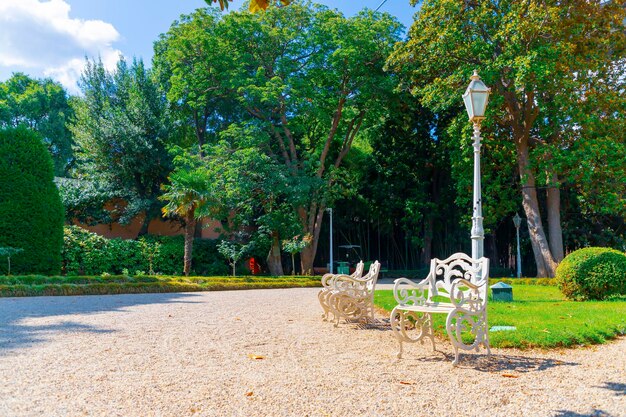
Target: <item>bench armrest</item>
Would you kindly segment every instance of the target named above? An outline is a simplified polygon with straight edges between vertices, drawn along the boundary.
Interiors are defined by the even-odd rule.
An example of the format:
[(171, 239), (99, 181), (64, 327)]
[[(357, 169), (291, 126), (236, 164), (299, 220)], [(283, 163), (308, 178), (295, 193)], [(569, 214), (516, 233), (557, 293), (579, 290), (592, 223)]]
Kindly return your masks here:
[[(450, 294), (450, 301), (458, 308), (467, 308), (470, 310), (477, 310), (482, 308), (486, 303), (486, 299), (484, 300), (480, 298), (480, 290), (483, 286), (487, 285), (487, 281), (486, 281), (479, 285), (477, 285), (463, 278), (459, 278), (452, 284)], [(462, 290), (458, 287), (465, 287), (470, 288), (467, 290)]]
[(415, 282), (407, 278), (399, 278), (394, 281), (394, 285), (393, 292), (395, 300), (401, 305), (423, 305), (427, 299), (428, 293), (430, 286), (430, 274), (428, 277), (418, 283)]
[(340, 291), (344, 291), (347, 289), (365, 289), (368, 284), (372, 282), (373, 276), (366, 279), (360, 278), (355, 278), (351, 276), (345, 275), (336, 275), (331, 284), (333, 290)]
[(331, 289), (332, 287), (332, 282), (337, 274), (327, 273), (322, 276), (321, 283), (323, 287), (327, 289)]

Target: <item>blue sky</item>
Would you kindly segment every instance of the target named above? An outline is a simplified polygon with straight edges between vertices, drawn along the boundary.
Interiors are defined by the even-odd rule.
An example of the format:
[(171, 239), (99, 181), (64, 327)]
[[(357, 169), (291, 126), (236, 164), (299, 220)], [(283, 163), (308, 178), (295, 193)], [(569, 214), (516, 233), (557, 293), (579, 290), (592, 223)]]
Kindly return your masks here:
[[(131, 60), (133, 56), (143, 58), (148, 64), (152, 57), (152, 45), (160, 33), (166, 32), (172, 22), (182, 14), (190, 13), (197, 8), (207, 6), (203, 0), (0, 0), (0, 80), (6, 80), (14, 72), (20, 71), (35, 77), (49, 77), (61, 82), (72, 94), (77, 92), (76, 82), (84, 65), (85, 56), (92, 58), (100, 56), (107, 68), (113, 68), (120, 54)], [(346, 15), (351, 16), (363, 8), (376, 9), (383, 0), (317, 0), (317, 2), (338, 9)], [(408, 0), (387, 0), (380, 10), (388, 12), (395, 16), (406, 26), (410, 26), (415, 9), (411, 7)], [(231, 11), (242, 7), (243, 0), (234, 0), (230, 6)]]

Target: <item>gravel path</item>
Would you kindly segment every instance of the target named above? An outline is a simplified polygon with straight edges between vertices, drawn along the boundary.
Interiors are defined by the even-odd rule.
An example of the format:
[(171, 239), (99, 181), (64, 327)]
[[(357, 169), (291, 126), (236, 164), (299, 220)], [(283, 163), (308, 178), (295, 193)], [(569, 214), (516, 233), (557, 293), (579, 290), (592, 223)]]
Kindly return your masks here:
[(386, 325), (370, 326), (341, 323), (338, 329), (321, 320), (316, 288), (195, 293), (65, 297), (0, 298), (0, 416), (63, 416), (86, 415), (138, 416), (418, 416), (422, 415), (557, 416), (626, 416), (626, 338), (600, 347), (542, 353), (494, 349), (491, 361), (480, 355), (463, 355), (460, 368), (450, 367), (452, 349), (446, 341), (438, 343), (439, 352), (431, 352), (428, 344), (407, 346), (403, 360), (395, 359), (397, 343)]

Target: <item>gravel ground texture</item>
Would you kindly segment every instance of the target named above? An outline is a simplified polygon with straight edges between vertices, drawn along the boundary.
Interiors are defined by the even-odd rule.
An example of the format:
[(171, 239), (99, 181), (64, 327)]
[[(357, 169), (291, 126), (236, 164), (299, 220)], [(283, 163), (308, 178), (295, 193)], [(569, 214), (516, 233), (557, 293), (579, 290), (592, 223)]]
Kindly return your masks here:
[(481, 354), (463, 354), (459, 368), (451, 367), (453, 349), (447, 340), (438, 341), (438, 351), (432, 352), (428, 343), (407, 345), (403, 359), (396, 359), (397, 343), (382, 314), (376, 324), (340, 323), (338, 328), (321, 320), (321, 311), (316, 296), (318, 288), (189, 293), (62, 297), (0, 298), (0, 416), (8, 416), (292, 416), (478, 416), (626, 416), (626, 338), (602, 346), (545, 352), (494, 349), (490, 359)]

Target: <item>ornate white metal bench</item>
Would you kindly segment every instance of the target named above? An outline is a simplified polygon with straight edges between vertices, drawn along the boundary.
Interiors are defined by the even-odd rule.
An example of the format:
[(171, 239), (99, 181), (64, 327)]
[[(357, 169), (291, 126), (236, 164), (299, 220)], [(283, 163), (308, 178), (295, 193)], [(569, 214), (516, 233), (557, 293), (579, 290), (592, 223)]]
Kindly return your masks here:
[[(429, 337), (435, 350), (435, 341), (432, 326), (431, 314), (436, 313), (447, 314), (446, 331), (455, 350), (453, 365), (458, 365), (459, 349), (466, 350), (478, 349), (482, 344), (490, 355), (490, 349), (488, 337), (487, 310), (489, 267), (489, 260), (485, 257), (476, 260), (463, 253), (457, 253), (444, 260), (432, 259), (429, 275), (418, 284), (406, 278), (396, 279), (393, 292), (398, 305), (393, 309), (390, 320), (392, 329), (400, 344), (398, 358), (401, 358), (403, 351), (403, 342), (412, 343), (422, 341), (424, 337)], [(471, 343), (464, 341), (464, 335), (466, 339), (474, 339)]]
[[(330, 306), (328, 303), (328, 299), (332, 293), (333, 287), (333, 280), (338, 276), (343, 274), (336, 274), (328, 273), (323, 275), (321, 282), (323, 286), (322, 290), (318, 294), (318, 298), (321, 306), (324, 311), (322, 317), (325, 322), (328, 318), (328, 315), (331, 310)], [(349, 276), (354, 279), (362, 277), (364, 269), (364, 263), (365, 262), (361, 261), (356, 265), (355, 272)]]
[(335, 327), (337, 327), (340, 319), (343, 318), (347, 320), (363, 320), (374, 319), (374, 307), (373, 300), (375, 287), (379, 274), (381, 264), (377, 261), (371, 265), (367, 274), (360, 278), (355, 278), (345, 275), (337, 275), (332, 280), (330, 292), (327, 299), (328, 306), (333, 315), (335, 323)]

